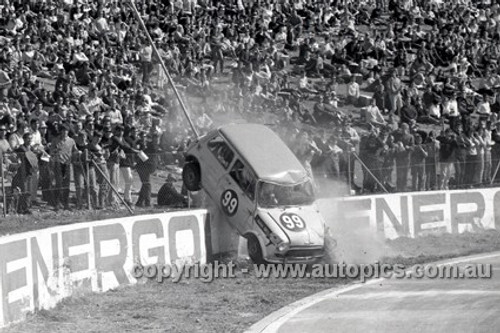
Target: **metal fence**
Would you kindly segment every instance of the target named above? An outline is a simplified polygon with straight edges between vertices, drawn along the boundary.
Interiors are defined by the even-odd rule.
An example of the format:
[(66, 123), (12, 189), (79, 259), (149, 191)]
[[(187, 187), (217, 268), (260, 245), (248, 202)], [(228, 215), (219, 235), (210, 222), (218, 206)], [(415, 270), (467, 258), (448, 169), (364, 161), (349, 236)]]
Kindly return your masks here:
[(170, 152), (145, 155), (125, 156), (132, 163), (112, 162), (108, 159), (97, 159), (85, 150), (80, 154), (73, 156), (69, 163), (60, 163), (46, 154), (37, 154), (30, 152), (7, 153), (1, 156), (0, 168), (3, 214), (30, 213), (31, 208), (40, 207), (47, 209), (78, 209), (128, 208), (131, 213), (134, 208), (148, 208), (157, 206), (172, 208), (187, 208), (194, 203), (188, 192), (182, 188), (181, 173), (182, 158), (178, 158), (178, 153)]
[[(1, 158), (0, 168), (3, 215), (29, 213), (35, 206), (47, 209), (84, 209), (127, 208), (132, 213), (133, 209), (155, 207), (182, 208), (199, 207), (203, 205), (203, 196), (199, 194), (191, 195), (183, 186), (181, 178), (182, 152), (165, 152), (146, 155), (136, 154), (126, 157), (132, 163), (112, 163), (108, 160), (97, 160), (89, 152), (84, 151), (66, 164), (59, 163), (45, 154), (37, 155), (31, 152), (5, 153)], [(452, 163), (440, 163), (437, 159), (426, 159), (424, 163), (412, 164), (410, 160), (399, 161), (395, 159), (380, 160), (361, 158), (354, 151), (340, 155), (329, 161), (324, 160), (315, 161), (311, 168), (317, 185), (319, 196), (332, 195), (330, 183), (324, 179), (334, 180), (336, 188), (340, 183), (346, 185), (333, 195), (346, 195), (411, 191), (418, 191), (459, 188), (470, 188), (490, 186), (498, 183), (499, 159), (485, 161), (483, 156), (456, 161)]]

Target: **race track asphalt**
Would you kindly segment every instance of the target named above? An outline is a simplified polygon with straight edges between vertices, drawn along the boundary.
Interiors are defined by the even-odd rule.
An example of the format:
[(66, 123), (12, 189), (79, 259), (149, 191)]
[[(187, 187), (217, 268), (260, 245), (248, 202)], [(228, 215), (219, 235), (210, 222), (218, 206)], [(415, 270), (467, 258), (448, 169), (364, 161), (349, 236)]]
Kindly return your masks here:
[(462, 269), (469, 263), (492, 264), (492, 277), (487, 279), (416, 279), (412, 278), (396, 279), (378, 279), (339, 290), (335, 290), (310, 297), (306, 301), (297, 303), (270, 315), (250, 328), (248, 332), (271, 332), (288, 333), (311, 332), (319, 333), (326, 332), (461, 332), (500, 332), (500, 253), (492, 253), (447, 261), (455, 263)]

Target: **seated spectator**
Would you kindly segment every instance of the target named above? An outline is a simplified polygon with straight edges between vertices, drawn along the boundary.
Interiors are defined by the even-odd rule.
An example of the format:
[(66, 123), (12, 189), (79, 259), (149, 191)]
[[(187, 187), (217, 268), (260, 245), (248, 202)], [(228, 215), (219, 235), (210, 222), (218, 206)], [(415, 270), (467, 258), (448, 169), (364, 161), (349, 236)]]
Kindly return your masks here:
[(351, 104), (355, 106), (359, 105), (358, 104), (360, 93), (360, 89), (359, 85), (356, 81), (356, 77), (352, 76), (348, 85), (347, 86), (347, 91), (346, 102), (347, 104)]
[(364, 119), (364, 121), (368, 127), (373, 126), (371, 125), (378, 127), (383, 127), (387, 124), (384, 118), (376, 104), (376, 100), (372, 98), (369, 106), (366, 107), (362, 109), (362, 122)]
[(171, 174), (168, 174), (165, 184), (161, 187), (158, 193), (157, 202), (158, 206), (163, 207), (168, 207), (183, 208), (188, 206), (188, 201), (187, 197), (180, 194), (174, 185), (175, 179)]

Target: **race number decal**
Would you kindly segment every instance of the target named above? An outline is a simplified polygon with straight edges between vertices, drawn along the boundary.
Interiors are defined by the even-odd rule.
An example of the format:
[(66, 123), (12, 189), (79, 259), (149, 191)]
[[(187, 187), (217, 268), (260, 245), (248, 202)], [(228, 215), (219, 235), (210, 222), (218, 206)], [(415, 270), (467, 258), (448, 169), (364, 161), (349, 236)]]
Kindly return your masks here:
[(227, 215), (232, 216), (236, 214), (238, 207), (238, 198), (236, 193), (232, 190), (227, 190), (222, 194), (221, 201), (221, 205), (223, 210)]
[(301, 217), (296, 214), (292, 213), (285, 213), (280, 216), (280, 221), (283, 226), (287, 229), (291, 231), (300, 231), (304, 229), (305, 227), (305, 223)]

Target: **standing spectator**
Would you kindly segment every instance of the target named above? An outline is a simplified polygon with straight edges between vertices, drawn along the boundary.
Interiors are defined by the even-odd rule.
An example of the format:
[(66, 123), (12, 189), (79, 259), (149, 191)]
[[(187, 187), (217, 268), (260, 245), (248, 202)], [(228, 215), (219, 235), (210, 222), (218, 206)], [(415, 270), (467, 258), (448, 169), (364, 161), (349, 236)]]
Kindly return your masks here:
[(66, 210), (70, 209), (69, 204), (70, 184), (71, 172), (70, 174), (72, 158), (79, 153), (78, 152), (75, 141), (68, 136), (69, 128), (65, 123), (57, 126), (54, 132), (55, 136), (50, 146), (50, 151), (51, 161), (53, 164), (55, 180), (55, 189), (53, 190), (54, 198), (54, 202), (56, 210), (63, 208)]
[(138, 207), (151, 207), (151, 175), (156, 171), (157, 165), (157, 158), (160, 151), (159, 146), (159, 137), (153, 136), (152, 141), (148, 142), (144, 131), (139, 134), (138, 149), (144, 153), (148, 158), (145, 160), (139, 158), (137, 161), (137, 166), (136, 168), (141, 181), (141, 187), (136, 205)]
[[(107, 168), (105, 151), (102, 147), (101, 140), (103, 136), (103, 132), (97, 129), (91, 137), (88, 147), (90, 157), (95, 164), (91, 162), (89, 164), (89, 187), (92, 207), (99, 209), (106, 207), (110, 189), (106, 179), (109, 179), (109, 173)], [(97, 192), (97, 186), (99, 187)]]
[[(454, 132), (449, 128), (441, 135), (437, 138), (440, 144), (439, 156), (440, 168), (440, 183), (439, 188), (442, 190), (449, 190), (449, 183), (452, 173), (454, 163), (455, 159), (455, 154), (458, 147)], [(455, 168), (455, 177), (457, 180), (457, 171)]]
[(75, 136), (75, 141), (77, 150), (75, 151), (75, 155), (73, 158), (73, 177), (75, 185), (76, 203), (76, 209), (81, 210), (84, 206), (86, 200), (83, 194), (90, 190), (86, 180), (87, 170), (85, 157), (84, 152), (88, 144), (87, 136), (84, 131), (79, 131)]
[(428, 154), (423, 143), (422, 137), (419, 133), (414, 136), (415, 143), (412, 149), (410, 163), (411, 163), (412, 185), (412, 191), (422, 191), (424, 188), (425, 162)]
[(15, 150), (20, 147), (24, 143), (23, 138), (24, 133), (25, 135), (26, 124), (22, 121), (18, 121), (16, 125), (16, 131), (9, 136), (9, 142), (12, 150)]
[(484, 159), (485, 155), (485, 148), (486, 144), (483, 137), (484, 135), (484, 128), (480, 127), (474, 132), (474, 137), (476, 141), (477, 147), (477, 159), (474, 175), (474, 180), (473, 182), (474, 186), (480, 186), (483, 184), (483, 180), (485, 163)]
[(455, 182), (458, 189), (465, 185), (466, 181), (465, 177), (466, 173), (466, 163), (467, 153), (469, 145), (469, 140), (466, 136), (461, 125), (457, 126), (457, 132), (458, 134), (456, 142), (457, 142), (456, 157), (454, 167), (455, 165)]
[(403, 88), (403, 84), (397, 75), (397, 70), (395, 69), (391, 72), (391, 76), (387, 82), (387, 91), (389, 102), (389, 110), (391, 114), (399, 113), (402, 106), (402, 98), (401, 93)]
[(464, 184), (466, 188), (470, 188), (474, 185), (478, 178), (477, 176), (480, 172), (479, 167), (479, 147), (480, 143), (477, 137), (477, 132), (472, 129), (468, 129), (465, 133), (466, 155), (465, 176), (465, 180)]
[[(363, 168), (363, 193), (375, 193), (377, 190), (377, 182), (380, 178), (380, 172), (379, 155), (381, 150), (383, 149), (384, 145), (379, 136), (379, 131), (377, 128), (373, 127), (369, 135), (365, 136), (361, 139), (360, 146), (360, 157), (364, 164), (365, 164), (366, 168)], [(373, 178), (376, 176), (377, 180)]]
[(492, 133), (490, 129), (491, 127), (491, 122), (487, 122), (486, 127), (482, 131), (482, 138), (484, 142), (484, 169), (482, 182), (487, 185), (489, 185), (491, 181), (492, 173), (492, 147), (496, 144), (492, 139)]
[(354, 178), (355, 166), (355, 157), (351, 154), (355, 153), (360, 142), (360, 137), (356, 130), (352, 127), (349, 119), (345, 119), (342, 124), (342, 127), (339, 140), (340, 147), (344, 152), (345, 167), (346, 171), (347, 179), (350, 183), (351, 188), (359, 191), (359, 187), (355, 184)]
[(385, 134), (384, 139), (384, 148), (382, 152), (382, 163), (381, 180), (384, 186), (389, 190), (393, 190), (394, 186), (392, 180), (392, 176), (394, 169), (395, 145), (394, 140), (394, 136), (390, 133), (390, 129), (386, 127), (384, 130)]
[(18, 188), (20, 191), (20, 200), (17, 207), (18, 213), (25, 214), (31, 214), (30, 207), (31, 209), (31, 197), (32, 189), (31, 191), (32, 182), (31, 178), (38, 168), (38, 161), (36, 156), (31, 149), (31, 142), (32, 134), (28, 132), (23, 135), (23, 144), (16, 148), (15, 150), (20, 161), (20, 165), (18, 170), (12, 181), (12, 189)]
[[(108, 160), (108, 167), (110, 175), (111, 184), (117, 189), (118, 187), (118, 171), (120, 170), (125, 183), (124, 194), (124, 199), (127, 204), (131, 205), (131, 191), (132, 183), (131, 160), (127, 158), (127, 154), (131, 154), (137, 151), (131, 147), (124, 138), (124, 127), (121, 125), (116, 126), (109, 146), (110, 156)], [(116, 202), (116, 198), (113, 192), (109, 192), (109, 203), (113, 206)]]
[(336, 180), (340, 180), (340, 157), (343, 152), (341, 148), (337, 145), (338, 139), (334, 136), (332, 136), (329, 141), (328, 150), (324, 152), (325, 156), (325, 159), (323, 163), (326, 177)]
[(430, 131), (425, 141), (425, 150), (428, 155), (425, 161), (425, 190), (438, 190), (438, 162), (440, 150), (440, 143), (436, 137), (434, 132)]
[(408, 123), (401, 123), (399, 132), (395, 137), (395, 149), (396, 171), (396, 185), (397, 191), (402, 192), (406, 191), (407, 188), (409, 167), (411, 151), (413, 147), (414, 143), (414, 137), (410, 134), (409, 127)]
[(145, 38), (143, 40), (144, 47), (143, 45), (140, 55), (141, 56), (142, 70), (142, 78), (143, 84), (148, 84), (150, 79), (150, 75), (153, 68), (152, 60), (152, 56), (153, 50)]

